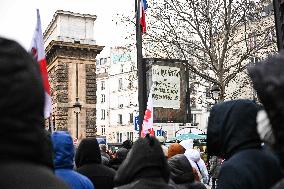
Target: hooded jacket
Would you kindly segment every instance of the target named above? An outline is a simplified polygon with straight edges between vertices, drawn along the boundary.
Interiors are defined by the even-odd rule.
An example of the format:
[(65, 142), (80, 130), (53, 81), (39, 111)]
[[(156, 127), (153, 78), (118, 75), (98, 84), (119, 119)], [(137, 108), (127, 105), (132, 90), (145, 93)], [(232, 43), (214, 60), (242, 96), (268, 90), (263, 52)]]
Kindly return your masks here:
[(146, 188), (149, 189), (164, 189), (171, 188), (168, 186), (169, 176), (170, 174), (166, 159), (163, 153), (161, 146), (159, 142), (156, 138), (146, 135), (146, 137), (138, 139), (134, 144), (132, 148), (127, 155), (126, 159), (124, 161), (120, 166), (116, 174), (115, 179), (115, 183), (118, 189), (127, 189), (131, 188), (142, 189)]
[(187, 149), (184, 154), (188, 160), (191, 164), (192, 167), (198, 172), (199, 176), (200, 177), (202, 182), (207, 184), (209, 180), (209, 177), (207, 169), (205, 164), (203, 160), (201, 159), (199, 151), (198, 151), (194, 149)]
[(280, 177), (281, 173), (278, 160), (270, 153), (261, 148), (261, 142), (256, 129), (256, 117), (259, 107), (253, 102), (249, 100), (234, 100), (221, 103), (216, 105), (211, 109), (210, 114), (207, 131), (207, 149), (210, 156), (215, 155), (226, 159), (226, 161), (222, 164), (217, 185), (218, 188), (222, 189), (224, 188), (229, 189), (233, 188), (252, 189), (266, 189), (271, 187)]
[(57, 131), (52, 134), (52, 139), (54, 151), (54, 156), (55, 174), (66, 182), (71, 188), (76, 189), (93, 189), (94, 187), (91, 181), (86, 177), (78, 173), (73, 170), (74, 164), (73, 165), (74, 153), (74, 149), (72, 137), (67, 133), (64, 131)]
[(17, 43), (8, 39), (0, 38), (0, 83), (1, 87), (0, 100), (0, 136), (0, 168), (0, 188), (11, 189), (9, 188), (26, 189), (26, 188), (33, 189), (69, 188), (63, 182), (56, 178), (52, 171), (52, 155), (49, 149), (48, 143), (45, 139), (49, 140), (44, 129), (44, 118), (43, 114), (44, 98), (44, 91), (38, 65), (28, 53)]
[(195, 177), (192, 166), (187, 158), (184, 154), (178, 154), (168, 159), (168, 162), (170, 169), (171, 172), (170, 177), (175, 184), (175, 188), (178, 189), (185, 189), (206, 188), (203, 184), (199, 182), (195, 182)]
[(97, 138), (84, 138), (80, 143), (78, 147), (75, 159), (76, 166), (78, 172), (88, 177), (92, 182), (96, 188), (97, 189), (112, 189), (114, 185), (113, 179), (115, 174), (114, 170), (102, 164), (102, 162), (100, 150), (99, 145), (96, 139)]

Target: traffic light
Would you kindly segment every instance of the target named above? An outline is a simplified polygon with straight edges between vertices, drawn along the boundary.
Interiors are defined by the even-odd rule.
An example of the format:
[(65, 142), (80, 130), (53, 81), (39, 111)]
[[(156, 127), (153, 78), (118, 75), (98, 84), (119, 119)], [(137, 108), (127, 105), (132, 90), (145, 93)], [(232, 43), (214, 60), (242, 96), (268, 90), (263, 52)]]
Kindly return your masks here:
[(284, 49), (284, 0), (273, 0), (274, 10), (275, 19), (275, 23), (277, 39), (277, 43), (278, 49), (279, 51), (283, 49)]

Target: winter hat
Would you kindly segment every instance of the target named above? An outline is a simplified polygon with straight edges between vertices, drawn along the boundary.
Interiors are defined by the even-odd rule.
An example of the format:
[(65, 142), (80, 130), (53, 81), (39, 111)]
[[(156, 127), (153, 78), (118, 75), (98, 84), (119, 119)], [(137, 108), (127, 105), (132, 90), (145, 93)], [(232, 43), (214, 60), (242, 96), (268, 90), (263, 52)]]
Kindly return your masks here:
[(183, 145), (183, 147), (185, 150), (189, 149), (193, 149), (193, 139), (186, 139), (188, 140), (184, 140), (179, 143), (182, 147)]
[(139, 178), (150, 177), (159, 177), (163, 178), (165, 182), (168, 182), (170, 173), (166, 158), (163, 153), (161, 146), (158, 140), (154, 137), (151, 137), (148, 133), (145, 138), (139, 138), (133, 145), (126, 158), (120, 166), (114, 178), (115, 184), (117, 186), (128, 184), (133, 181)]
[(184, 154), (185, 150), (179, 143), (174, 143), (170, 145), (168, 149), (168, 158), (170, 158), (176, 155), (177, 154)]

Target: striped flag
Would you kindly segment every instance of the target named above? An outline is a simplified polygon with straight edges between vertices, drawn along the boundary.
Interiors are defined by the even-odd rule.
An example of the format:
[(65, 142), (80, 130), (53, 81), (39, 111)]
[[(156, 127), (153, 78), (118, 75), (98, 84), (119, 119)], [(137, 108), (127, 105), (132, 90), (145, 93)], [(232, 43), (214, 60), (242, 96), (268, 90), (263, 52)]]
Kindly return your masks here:
[(44, 113), (44, 117), (46, 118), (50, 117), (51, 112), (52, 110), (52, 106), (50, 92), (50, 85), (49, 85), (47, 69), (45, 56), (44, 47), (43, 36), (41, 27), (41, 23), (39, 11), (37, 8), (37, 22), (34, 34), (32, 41), (30, 50), (32, 54), (37, 61), (39, 65), (42, 78), (45, 92), (45, 100)]
[(147, 0), (140, 0), (140, 5), (141, 3), (140, 10), (140, 21), (141, 29), (142, 33), (146, 33), (146, 26), (145, 11), (146, 11), (148, 7)]

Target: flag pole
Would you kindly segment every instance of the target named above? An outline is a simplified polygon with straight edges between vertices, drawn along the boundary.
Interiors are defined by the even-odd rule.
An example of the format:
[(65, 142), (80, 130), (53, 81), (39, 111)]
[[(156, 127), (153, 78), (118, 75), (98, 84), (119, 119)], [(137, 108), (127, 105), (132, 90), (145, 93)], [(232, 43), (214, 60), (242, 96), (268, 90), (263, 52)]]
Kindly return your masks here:
[(145, 68), (146, 70), (145, 63), (143, 63), (142, 48), (142, 37), (140, 21), (140, 11), (141, 7), (140, 0), (135, 0), (136, 23), (136, 40), (137, 58), (138, 86), (138, 92), (139, 112), (139, 137), (141, 136), (142, 126), (144, 115), (146, 107), (146, 96), (147, 91), (146, 86), (146, 75)]

